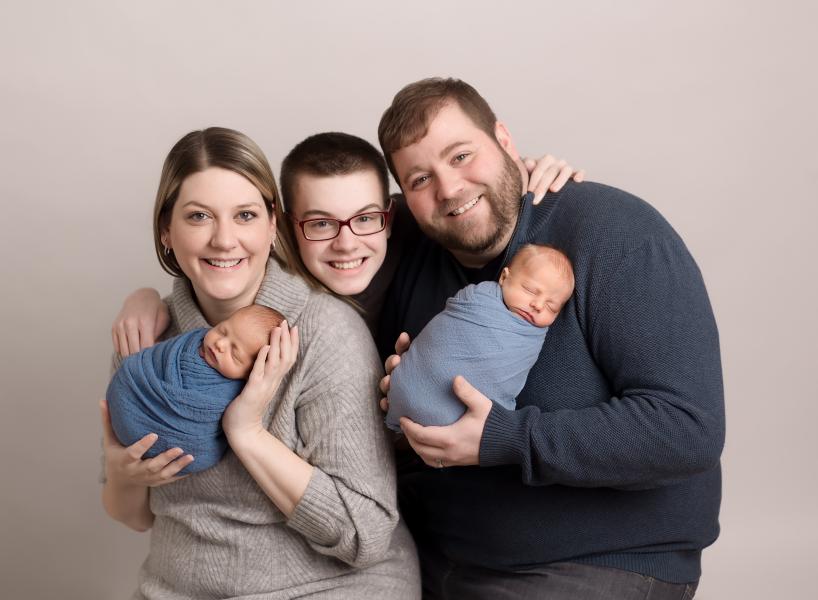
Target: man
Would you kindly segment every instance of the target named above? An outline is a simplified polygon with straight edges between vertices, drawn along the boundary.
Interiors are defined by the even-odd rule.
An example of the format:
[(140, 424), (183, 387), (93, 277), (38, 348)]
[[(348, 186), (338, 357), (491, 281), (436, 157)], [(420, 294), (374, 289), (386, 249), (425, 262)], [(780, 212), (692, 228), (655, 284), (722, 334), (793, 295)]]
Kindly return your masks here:
[[(701, 550), (717, 539), (720, 496), (720, 457), (724, 436), (723, 394), (717, 330), (699, 269), (679, 237), (652, 207), (625, 192), (595, 183), (570, 184), (535, 208), (523, 193), (527, 176), (508, 130), (474, 89), (459, 80), (429, 79), (410, 84), (398, 93), (380, 122), (379, 139), (388, 163), (426, 239), (402, 261), (384, 310), (379, 345), (384, 354), (402, 330), (414, 337), (456, 291), (467, 284), (494, 279), (523, 243), (548, 243), (564, 251), (573, 262), (577, 290), (555, 322), (513, 411), (495, 405), (460, 376), (453, 381), (454, 391), (468, 408), (462, 419), (447, 427), (423, 427), (403, 418), (401, 424), (409, 444), (428, 467), (404, 468), (399, 479), (401, 507), (418, 544), (423, 569), (425, 598), (692, 598), (700, 573)], [(396, 346), (399, 353), (409, 345), (404, 335)], [(398, 359), (390, 358), (386, 367), (391, 371)]]

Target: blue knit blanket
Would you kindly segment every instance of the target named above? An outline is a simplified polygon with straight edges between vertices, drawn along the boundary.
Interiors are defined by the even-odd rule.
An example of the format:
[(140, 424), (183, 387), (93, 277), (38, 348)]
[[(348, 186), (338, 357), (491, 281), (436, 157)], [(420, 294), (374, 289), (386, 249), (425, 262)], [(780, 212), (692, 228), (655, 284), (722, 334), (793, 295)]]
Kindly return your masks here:
[(524, 386), (529, 371), (537, 359), (548, 329), (536, 327), (513, 313), (503, 303), (501, 288), (495, 281), (466, 286), (446, 302), (445, 309), (431, 320), (411, 344), (391, 376), (386, 425), (399, 432), (399, 417), (405, 416), (422, 425), (447, 425), (459, 420), (466, 408), (451, 390), (455, 375), (462, 375), (488, 398), (508, 409), (516, 408), (516, 397)]
[(226, 378), (207, 364), (198, 353), (207, 328), (191, 331), (155, 345), (125, 359), (111, 380), (106, 394), (114, 432), (121, 443), (128, 447), (150, 432), (158, 434), (158, 439), (144, 457), (152, 457), (176, 446), (194, 457), (194, 461), (179, 473), (184, 474), (198, 472), (217, 464), (228, 446), (220, 421), (225, 408), (242, 391), (245, 381)]

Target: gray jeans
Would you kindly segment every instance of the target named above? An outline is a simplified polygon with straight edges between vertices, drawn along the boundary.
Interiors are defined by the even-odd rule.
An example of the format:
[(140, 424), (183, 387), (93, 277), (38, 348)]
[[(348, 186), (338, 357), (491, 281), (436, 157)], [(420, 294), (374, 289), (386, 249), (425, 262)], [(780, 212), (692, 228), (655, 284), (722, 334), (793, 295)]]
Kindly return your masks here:
[(457, 566), (446, 560), (429, 560), (429, 555), (421, 558), (424, 600), (541, 600), (691, 600), (694, 596), (698, 582), (686, 584), (673, 584), (632, 572), (569, 562), (555, 563), (525, 572), (507, 573), (476, 567)]

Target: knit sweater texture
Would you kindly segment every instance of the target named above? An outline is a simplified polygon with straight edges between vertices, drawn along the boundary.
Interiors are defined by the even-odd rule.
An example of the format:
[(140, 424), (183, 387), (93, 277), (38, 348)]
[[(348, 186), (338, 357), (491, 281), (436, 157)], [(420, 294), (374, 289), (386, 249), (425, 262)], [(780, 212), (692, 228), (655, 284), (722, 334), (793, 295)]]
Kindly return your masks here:
[[(442, 469), (407, 469), (399, 474), (399, 498), (404, 515), (420, 547), (431, 544), (453, 561), (512, 572), (563, 560), (633, 571), (678, 584), (699, 579), (701, 550), (716, 540), (721, 490), (720, 459), (725, 429), (722, 379), (717, 329), (700, 271), (679, 236), (653, 207), (620, 190), (594, 183), (567, 184), (560, 193), (549, 193), (539, 207), (531, 206), (531, 194), (524, 196), (513, 237), (493, 272), (481, 271), (479, 278), (495, 279), (503, 265), (526, 243), (549, 243), (564, 251), (573, 263), (577, 289), (554, 323), (513, 411), (493, 405), (480, 442), (479, 466)], [(381, 319), (378, 346), (387, 355), (401, 330), (414, 337), (444, 305), (447, 298), (475, 278), (442, 247), (426, 239), (402, 260)]]
[[(271, 258), (256, 303), (274, 308), (299, 329), (300, 342), (297, 360), (270, 403), (264, 422), (267, 430), (315, 468), (306, 490), (289, 519), (271, 502), (230, 449), (215, 467), (150, 491), (150, 508), (156, 516), (151, 535), (149, 554), (140, 571), (134, 598), (271, 600), (307, 597), (338, 599), (373, 597), (402, 599), (420, 597), (415, 545), (398, 515), (393, 460), (378, 405), (377, 385), (382, 370), (367, 327), (352, 308), (327, 294), (310, 290), (301, 278), (284, 272)], [(208, 325), (196, 304), (187, 281), (178, 278), (168, 299), (172, 322), (166, 337)]]

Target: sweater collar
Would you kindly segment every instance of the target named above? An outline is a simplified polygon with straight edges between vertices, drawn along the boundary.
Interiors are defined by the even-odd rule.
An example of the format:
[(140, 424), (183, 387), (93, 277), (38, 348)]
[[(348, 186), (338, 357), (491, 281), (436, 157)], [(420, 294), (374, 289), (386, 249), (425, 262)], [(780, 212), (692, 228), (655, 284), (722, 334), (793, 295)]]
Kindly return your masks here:
[[(535, 242), (535, 232), (539, 232), (540, 236), (544, 226), (551, 218), (561, 193), (548, 192), (545, 197), (538, 206), (533, 206), (533, 192), (528, 192), (521, 198), (518, 218), (513, 235), (503, 254), (503, 267), (507, 265), (510, 260), (523, 245)], [(538, 243), (542, 243), (541, 238)]]
[[(290, 324), (295, 323), (306, 305), (310, 290), (306, 282), (297, 275), (285, 272), (275, 259), (269, 258), (267, 265), (265, 275), (254, 303), (273, 308), (282, 314)], [(177, 278), (174, 282), (172, 295), (175, 320), (182, 332), (203, 327), (210, 327), (196, 302), (189, 280), (185, 278)]]

